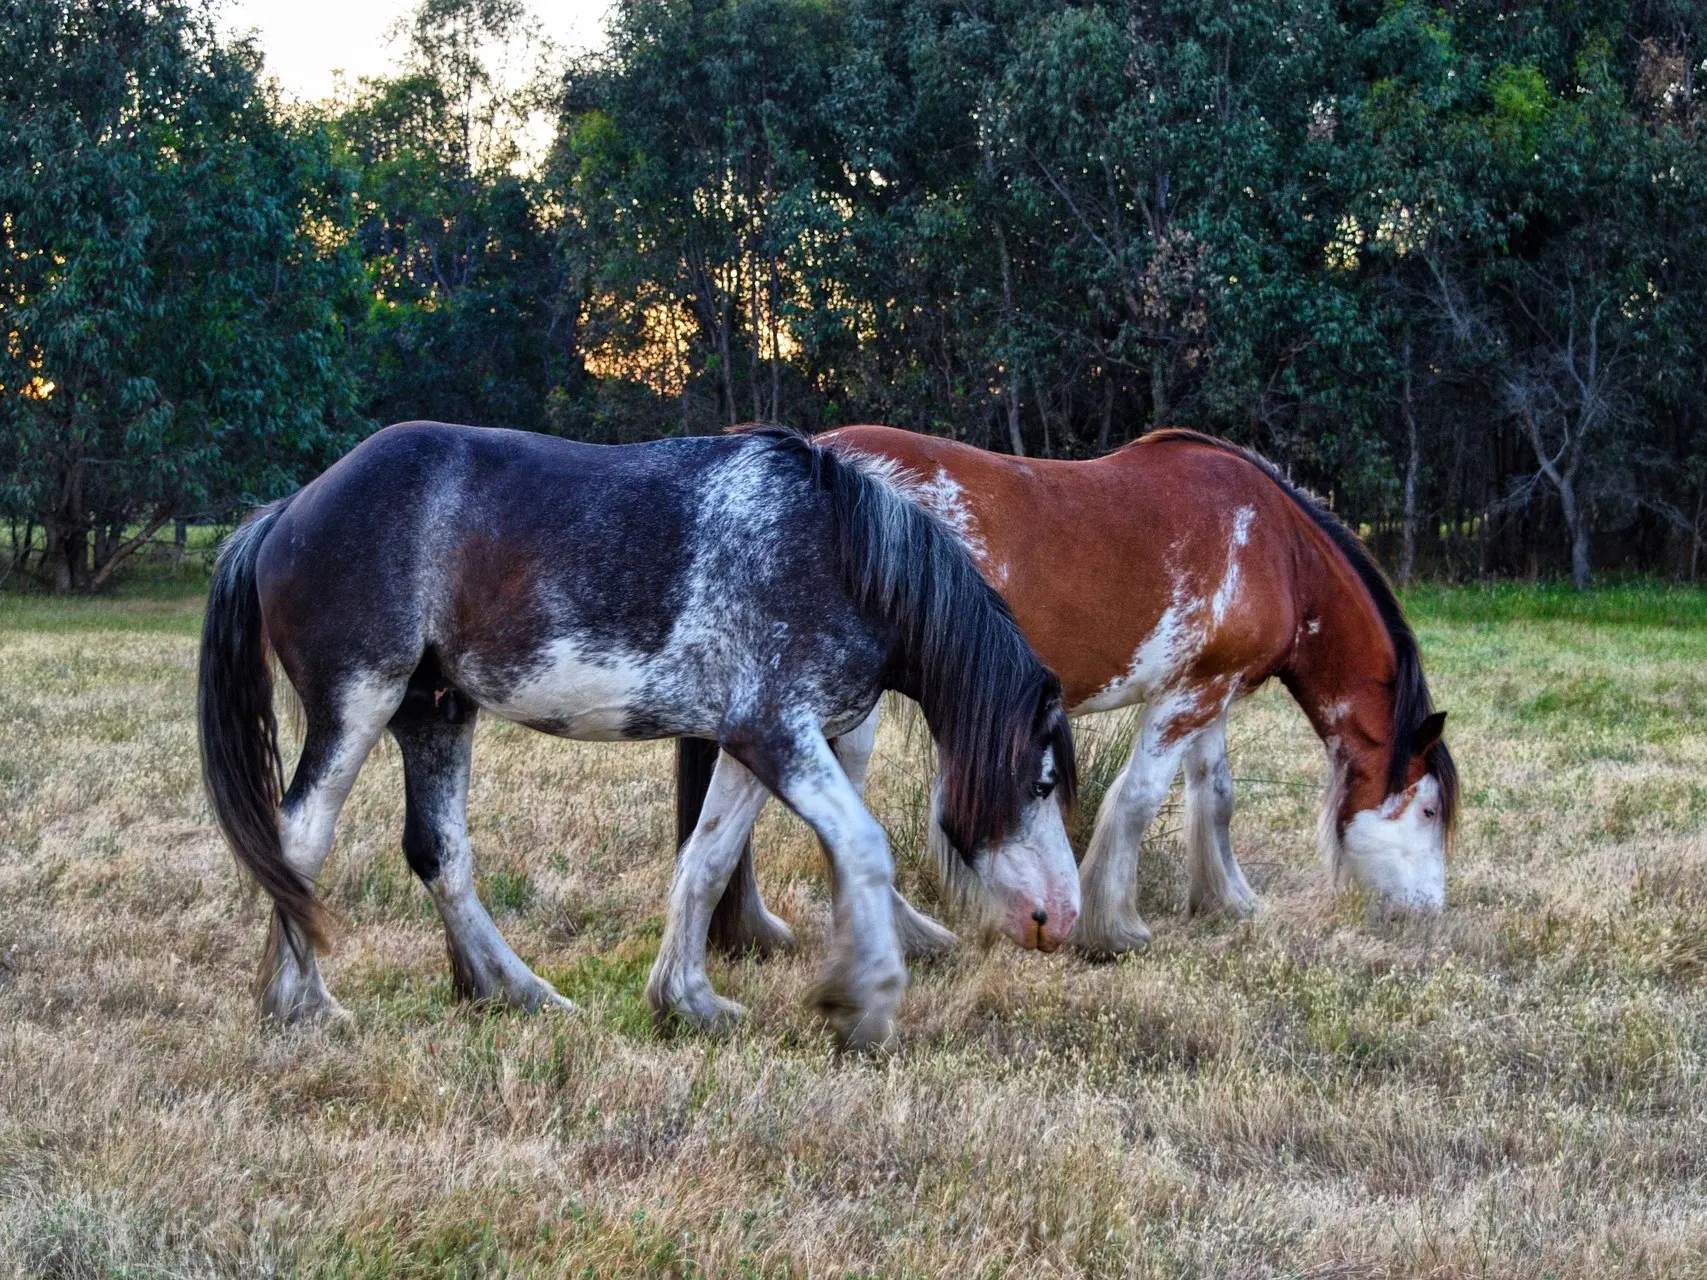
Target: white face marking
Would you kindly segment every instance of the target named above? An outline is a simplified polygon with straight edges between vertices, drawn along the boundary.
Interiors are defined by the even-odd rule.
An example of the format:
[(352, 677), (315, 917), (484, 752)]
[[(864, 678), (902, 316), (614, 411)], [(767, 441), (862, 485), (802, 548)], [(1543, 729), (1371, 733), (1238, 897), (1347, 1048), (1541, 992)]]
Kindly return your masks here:
[(1341, 874), (1369, 891), (1412, 908), (1439, 909), (1445, 902), (1445, 831), (1440, 817), (1438, 781), (1427, 774), (1407, 793), (1388, 797), (1379, 809), (1361, 811), (1348, 823), (1343, 834), (1340, 862)]
[(1315, 635), (1319, 633), (1321, 628), (1321, 621), (1317, 618), (1312, 618), (1307, 623), (1305, 629), (1308, 635)]
[(1318, 714), (1323, 724), (1327, 726), (1336, 726), (1349, 714), (1351, 707), (1350, 699), (1341, 699), (1334, 702), (1322, 704), (1318, 710)]
[[(1080, 911), (1079, 877), (1057, 797), (1053, 794), (1030, 798), (1023, 808), (1019, 831), (998, 847), (991, 848), (979, 862), (979, 878), (1004, 934), (1023, 947), (1053, 951), (1065, 940), (1076, 922)], [(1056, 776), (1052, 751), (1044, 753), (1038, 781), (1051, 784)], [(1035, 918), (1041, 912), (1042, 924)]]

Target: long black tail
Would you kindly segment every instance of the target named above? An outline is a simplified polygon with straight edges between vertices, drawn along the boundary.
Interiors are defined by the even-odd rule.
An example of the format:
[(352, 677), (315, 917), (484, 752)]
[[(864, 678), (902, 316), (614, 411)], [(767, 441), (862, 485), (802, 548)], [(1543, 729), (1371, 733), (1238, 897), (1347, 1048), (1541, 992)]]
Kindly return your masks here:
[(200, 653), (197, 710), (204, 785), (217, 820), (238, 862), (271, 897), (283, 922), (295, 927), (283, 931), (292, 950), (323, 948), (327, 940), (327, 917), (310, 884), (284, 859), (279, 826), (279, 808), (283, 787), (267, 642), (256, 584), (256, 562), (266, 536), (289, 502), (288, 498), (261, 510), (236, 532), (222, 550), (215, 569), (205, 618)]
[[(712, 779), (720, 749), (716, 742), (699, 738), (678, 738), (677, 743), (676, 770), (676, 805), (678, 853), (696, 828)], [(747, 945), (741, 931), (742, 911), (753, 875), (751, 838), (750, 833), (737, 864), (710, 920), (708, 939), (711, 946), (726, 953), (738, 953)]]

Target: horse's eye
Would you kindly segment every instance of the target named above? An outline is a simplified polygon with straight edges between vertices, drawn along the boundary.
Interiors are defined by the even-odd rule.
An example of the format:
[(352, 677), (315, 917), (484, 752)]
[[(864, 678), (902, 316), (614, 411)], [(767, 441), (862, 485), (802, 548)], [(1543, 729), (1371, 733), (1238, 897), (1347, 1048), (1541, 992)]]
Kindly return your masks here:
[(1033, 784), (1031, 788), (1031, 794), (1038, 799), (1047, 798), (1052, 792), (1055, 785), (1053, 781), (1040, 781)]
[(1431, 820), (1435, 818), (1438, 811), (1434, 808), (1425, 806), (1422, 811), (1423, 817), (1426, 819)]

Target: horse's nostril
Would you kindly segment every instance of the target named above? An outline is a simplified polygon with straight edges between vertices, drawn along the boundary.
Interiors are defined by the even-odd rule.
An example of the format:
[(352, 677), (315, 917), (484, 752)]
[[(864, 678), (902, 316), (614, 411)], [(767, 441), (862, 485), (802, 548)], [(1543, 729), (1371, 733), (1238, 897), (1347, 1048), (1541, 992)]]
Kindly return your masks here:
[(1032, 914), (1031, 918), (1040, 927), (1046, 925), (1048, 918), (1047, 912), (1042, 908), (1037, 908)]

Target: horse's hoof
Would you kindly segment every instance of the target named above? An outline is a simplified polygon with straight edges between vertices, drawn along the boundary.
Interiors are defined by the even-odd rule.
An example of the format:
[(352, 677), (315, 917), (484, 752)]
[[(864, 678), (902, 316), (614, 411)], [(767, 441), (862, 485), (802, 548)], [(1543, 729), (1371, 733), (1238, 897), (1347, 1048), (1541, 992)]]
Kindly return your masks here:
[(957, 935), (937, 921), (921, 913), (915, 911), (907, 915), (897, 911), (895, 921), (897, 936), (904, 956), (908, 961), (934, 958), (948, 955), (957, 950), (961, 942)]
[(327, 989), (317, 966), (304, 975), (287, 964), (273, 976), (260, 1000), (261, 1017), (286, 1025), (308, 1025), (352, 1026), (355, 1018)]
[(827, 1023), (838, 1045), (848, 1051), (861, 1052), (884, 1047), (892, 1041), (894, 1033), (893, 1013), (868, 1007), (850, 998), (831, 984), (825, 983), (814, 989), (809, 999)]
[(498, 963), (474, 965), (465, 960), (460, 964), (453, 963), (453, 987), (458, 998), (475, 1004), (508, 1006), (531, 1014), (545, 1009), (565, 1014), (578, 1012), (577, 1006), (549, 983), (524, 966), (506, 966)]
[(895, 1015), (905, 983), (904, 974), (887, 977), (870, 984), (855, 984), (832, 975), (819, 982), (810, 993), (809, 1000), (825, 1019), (840, 1046), (851, 1051), (860, 1052), (887, 1047), (894, 1039)]
[(747, 1009), (738, 1002), (726, 999), (707, 989), (689, 998), (684, 998), (673, 1003), (663, 1014), (664, 1020), (673, 1021), (702, 1033), (721, 1034), (734, 1030), (747, 1016)]
[(276, 1007), (270, 1002), (263, 1005), (262, 1016), (283, 1025), (294, 1026), (354, 1027), (356, 1021), (354, 1015), (332, 996), (326, 995), (319, 999), (298, 999), (286, 1007)]
[(547, 1010), (562, 1014), (574, 1014), (580, 1012), (577, 1005), (559, 992), (550, 984), (542, 981), (541, 985), (543, 989), (535, 1003), (530, 1007), (530, 1011)]
[(1151, 940), (1151, 932), (1142, 922), (1136, 920), (1129, 923), (1088, 930), (1082, 924), (1069, 936), (1068, 945), (1087, 959), (1110, 959), (1140, 949)]
[(796, 939), (790, 926), (780, 918), (767, 911), (761, 911), (741, 921), (738, 934), (714, 940), (718, 949), (727, 955), (738, 958), (751, 953), (762, 959), (791, 954), (797, 949)]
[(1194, 917), (1221, 914), (1236, 920), (1248, 919), (1256, 914), (1258, 904), (1253, 896), (1230, 894), (1224, 898), (1216, 900), (1189, 900), (1186, 912), (1188, 917)]

